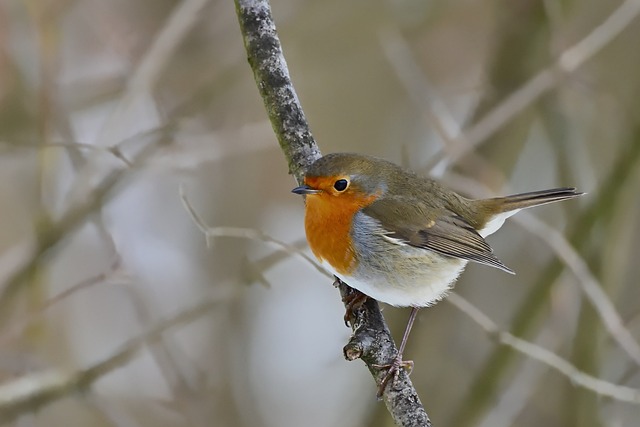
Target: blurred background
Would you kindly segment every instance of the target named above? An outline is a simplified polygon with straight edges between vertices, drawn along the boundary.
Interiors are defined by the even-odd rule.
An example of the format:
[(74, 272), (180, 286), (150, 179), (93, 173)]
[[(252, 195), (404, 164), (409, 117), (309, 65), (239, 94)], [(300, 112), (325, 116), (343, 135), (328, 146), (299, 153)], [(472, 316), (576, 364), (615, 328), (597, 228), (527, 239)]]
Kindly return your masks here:
[[(0, 385), (0, 420), (16, 426), (392, 426), (384, 405), (375, 400), (375, 385), (362, 362), (345, 362), (341, 353), (351, 331), (342, 324), (343, 306), (331, 281), (297, 253), (308, 253), (304, 237), (302, 200), (289, 192), (295, 185), (272, 131), (246, 59), (232, 0), (163, 0), (0, 0)], [(272, 6), (292, 78), (322, 152), (353, 151), (379, 156), (438, 178), (462, 193), (474, 197), (573, 185), (589, 193), (581, 199), (536, 209), (532, 215), (562, 233), (584, 260), (636, 341), (640, 339), (640, 220), (640, 65), (638, 1), (456, 0), (309, 1), (273, 0)], [(500, 345), (462, 311), (445, 301), (420, 313), (405, 355), (416, 363), (412, 378), (435, 426), (638, 426), (640, 407), (581, 389), (555, 370)], [(489, 239), (497, 255), (518, 274), (513, 276), (486, 267), (470, 264), (455, 290), (504, 329), (557, 353), (583, 371), (608, 382), (640, 389), (639, 367), (607, 331), (573, 272), (559, 261), (559, 250), (528, 226), (533, 220), (525, 215)], [(63, 390), (51, 404), (7, 409), (7, 399), (25, 387), (60, 382), (103, 361), (108, 367), (89, 388)], [(604, 44), (586, 40), (594, 56), (562, 55), (603, 23)], [(400, 337), (410, 310), (383, 307), (396, 340)], [(182, 201), (181, 193), (211, 232), (208, 242)], [(516, 91), (545, 69), (547, 73), (525, 94)], [(129, 347), (138, 350), (123, 359), (116, 357)]]

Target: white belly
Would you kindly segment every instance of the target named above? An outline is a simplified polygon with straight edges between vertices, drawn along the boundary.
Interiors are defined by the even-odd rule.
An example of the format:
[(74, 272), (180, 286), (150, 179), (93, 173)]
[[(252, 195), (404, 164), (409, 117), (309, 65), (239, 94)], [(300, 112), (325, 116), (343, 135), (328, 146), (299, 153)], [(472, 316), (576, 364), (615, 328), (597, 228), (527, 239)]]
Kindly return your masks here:
[(379, 265), (360, 265), (352, 275), (348, 276), (336, 273), (334, 269), (326, 263), (322, 265), (350, 286), (377, 300), (394, 306), (407, 307), (426, 307), (436, 303), (445, 297), (466, 265), (467, 261), (460, 259), (442, 256), (424, 249), (409, 247), (402, 247), (403, 251), (413, 252), (414, 257), (406, 258), (406, 254), (401, 255), (401, 260), (393, 256), (388, 257), (387, 267), (394, 265), (399, 268), (389, 269)]

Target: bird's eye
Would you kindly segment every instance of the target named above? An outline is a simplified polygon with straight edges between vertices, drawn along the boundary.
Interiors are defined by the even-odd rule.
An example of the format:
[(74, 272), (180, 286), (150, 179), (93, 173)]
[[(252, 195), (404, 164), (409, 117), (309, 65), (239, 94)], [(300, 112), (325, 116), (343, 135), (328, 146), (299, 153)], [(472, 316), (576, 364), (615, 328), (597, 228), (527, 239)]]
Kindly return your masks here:
[(339, 179), (334, 183), (334, 187), (337, 191), (341, 192), (347, 189), (349, 182), (345, 179)]

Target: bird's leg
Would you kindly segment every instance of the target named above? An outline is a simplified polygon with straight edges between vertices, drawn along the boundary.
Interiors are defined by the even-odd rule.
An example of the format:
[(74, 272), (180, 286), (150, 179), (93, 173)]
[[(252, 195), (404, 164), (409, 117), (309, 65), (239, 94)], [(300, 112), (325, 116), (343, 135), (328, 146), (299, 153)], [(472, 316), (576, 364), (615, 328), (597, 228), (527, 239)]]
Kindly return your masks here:
[(373, 364), (372, 366), (381, 369), (388, 369), (387, 373), (380, 384), (378, 389), (377, 396), (379, 398), (381, 397), (390, 379), (393, 377), (393, 381), (394, 385), (398, 381), (399, 372), (401, 368), (406, 370), (409, 375), (414, 368), (414, 362), (410, 360), (404, 361), (402, 358), (408, 339), (409, 335), (418, 313), (419, 308), (415, 307), (412, 307), (408, 322), (404, 332), (400, 347), (396, 356), (390, 363), (382, 365)]
[(357, 290), (353, 289), (351, 293), (343, 298), (342, 300), (345, 305), (345, 309), (344, 320), (346, 326), (349, 327), (349, 323), (351, 318), (355, 316), (355, 310), (359, 309), (366, 301), (368, 298), (368, 296)]

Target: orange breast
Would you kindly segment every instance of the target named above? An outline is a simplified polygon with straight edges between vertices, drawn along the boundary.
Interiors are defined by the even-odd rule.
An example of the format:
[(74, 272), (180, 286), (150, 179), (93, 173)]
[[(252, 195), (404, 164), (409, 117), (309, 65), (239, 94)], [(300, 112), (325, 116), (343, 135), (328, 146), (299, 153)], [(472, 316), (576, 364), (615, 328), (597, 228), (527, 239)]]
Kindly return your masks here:
[(328, 263), (340, 274), (349, 275), (357, 266), (357, 255), (354, 250), (350, 234), (353, 218), (360, 209), (374, 201), (377, 196), (357, 197), (346, 194), (335, 196), (328, 194), (319, 194), (306, 197), (305, 228), (308, 242), (312, 251), (317, 258)]

